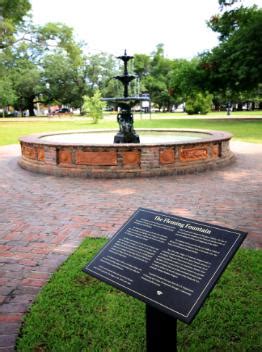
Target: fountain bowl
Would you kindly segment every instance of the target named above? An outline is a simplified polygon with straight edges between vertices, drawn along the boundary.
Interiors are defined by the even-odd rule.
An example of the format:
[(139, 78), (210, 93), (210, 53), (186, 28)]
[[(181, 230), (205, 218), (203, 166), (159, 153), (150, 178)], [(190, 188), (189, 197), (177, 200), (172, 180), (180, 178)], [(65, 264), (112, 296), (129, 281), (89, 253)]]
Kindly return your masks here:
[(229, 143), (232, 135), (226, 132), (219, 131), (184, 129), (136, 129), (140, 136), (141, 143), (137, 143), (113, 144), (113, 137), (117, 130), (86, 130), (70, 131), (36, 134), (20, 138), (21, 150), (21, 157), (18, 162), (21, 167), (27, 170), (50, 175), (93, 178), (105, 178), (148, 177), (192, 173), (218, 168), (229, 164), (234, 161), (234, 155), (231, 151)]

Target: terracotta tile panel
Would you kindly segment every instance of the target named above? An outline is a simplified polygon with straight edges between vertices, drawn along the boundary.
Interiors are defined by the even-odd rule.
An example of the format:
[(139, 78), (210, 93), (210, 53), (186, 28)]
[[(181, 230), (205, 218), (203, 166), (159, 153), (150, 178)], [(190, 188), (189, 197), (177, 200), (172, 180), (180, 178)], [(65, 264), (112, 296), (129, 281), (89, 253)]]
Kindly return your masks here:
[(34, 147), (24, 146), (23, 145), (22, 151), (23, 155), (27, 158), (35, 160), (37, 157), (37, 153), (35, 148)]
[(37, 159), (40, 161), (44, 161), (45, 159), (45, 153), (44, 148), (40, 147), (37, 149)]
[(160, 164), (171, 164), (175, 162), (175, 156), (174, 149), (170, 148), (166, 148), (168, 149), (160, 150), (159, 158)]
[(123, 161), (124, 165), (139, 165), (140, 161), (140, 153), (137, 151), (128, 151), (123, 153)]
[(180, 160), (183, 161), (192, 161), (203, 160), (208, 158), (208, 152), (207, 148), (182, 148), (180, 152)]
[(98, 152), (86, 151), (79, 150), (76, 154), (76, 164), (87, 165), (117, 165), (117, 155), (115, 151), (102, 151)]
[(59, 153), (59, 164), (72, 164), (72, 154), (70, 150), (60, 150)]

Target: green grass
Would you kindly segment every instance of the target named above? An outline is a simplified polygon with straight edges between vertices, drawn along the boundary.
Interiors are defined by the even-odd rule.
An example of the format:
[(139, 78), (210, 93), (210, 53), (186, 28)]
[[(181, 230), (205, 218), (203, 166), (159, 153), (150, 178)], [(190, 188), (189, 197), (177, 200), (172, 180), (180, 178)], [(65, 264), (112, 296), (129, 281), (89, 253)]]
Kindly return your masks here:
[[(105, 243), (106, 239), (86, 239), (80, 247), (53, 276), (50, 281), (42, 290), (30, 312), (26, 317), (20, 337), (17, 343), (17, 351), (46, 351), (65, 352), (69, 351), (102, 352), (145, 352), (145, 304), (95, 279), (81, 271), (86, 264)], [(261, 339), (261, 311), (259, 306), (261, 274), (261, 251), (241, 249), (236, 255), (195, 319), (191, 325), (178, 322), (178, 351), (189, 352), (221, 352), (225, 351), (248, 352), (258, 352), (262, 350)]]
[(262, 143), (262, 121), (236, 121), (232, 120), (228, 121), (206, 120), (196, 119), (184, 119), (178, 120), (167, 119), (163, 120), (156, 120), (136, 121), (136, 127), (159, 128), (194, 128), (198, 129), (219, 130), (227, 131), (233, 134), (234, 139), (248, 142), (257, 143)]
[[(0, 145), (14, 144), (18, 142), (19, 137), (34, 133), (47, 132), (69, 130), (81, 129), (100, 128), (104, 128), (99, 124), (94, 124), (89, 121), (91, 120), (83, 121), (47, 121), (25, 121), (20, 120), (16, 121), (4, 122), (0, 121)], [(117, 124), (108, 122), (108, 127), (109, 129), (111, 124), (115, 126)]]
[[(220, 130), (231, 132), (237, 140), (255, 143), (262, 143), (262, 121), (248, 121), (230, 120), (226, 121), (208, 120), (203, 120), (195, 118), (177, 119), (165, 119), (163, 118), (147, 120), (140, 119), (136, 116), (135, 123), (135, 128), (194, 128)], [(88, 120), (54, 121), (32, 121), (28, 122), (19, 120), (20, 121), (0, 121), (0, 145), (14, 144), (18, 142), (19, 137), (33, 133), (57, 131), (81, 129), (108, 128), (118, 128), (118, 123), (114, 120), (110, 121), (106, 120), (102, 120), (98, 124), (94, 124)]]
[[(262, 115), (262, 111), (260, 110), (256, 110), (258, 111), (235, 111), (230, 113), (230, 117), (240, 117), (238, 116), (245, 117), (261, 117)], [(170, 115), (176, 117), (191, 117), (189, 116), (199, 117), (199, 115), (188, 115), (187, 113), (179, 112), (170, 113), (168, 112), (155, 112), (157, 113), (152, 113), (152, 116), (163, 116)], [(228, 118), (227, 112), (225, 111), (213, 111), (205, 115), (201, 115), (208, 118), (211, 117), (215, 117)]]

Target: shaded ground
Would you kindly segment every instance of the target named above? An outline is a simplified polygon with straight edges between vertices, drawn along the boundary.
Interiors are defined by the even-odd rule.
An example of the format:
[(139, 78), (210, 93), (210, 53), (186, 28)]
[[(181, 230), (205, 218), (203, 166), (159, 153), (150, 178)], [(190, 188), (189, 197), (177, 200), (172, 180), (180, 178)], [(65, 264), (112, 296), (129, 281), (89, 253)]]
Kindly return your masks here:
[(243, 245), (252, 248), (261, 248), (262, 212), (262, 144), (253, 144), (233, 141), (232, 148), (237, 157), (236, 163), (221, 170), (202, 173), (196, 175), (176, 176), (157, 178), (106, 180), (100, 180), (61, 178), (30, 173), (19, 168), (17, 161), (19, 153), (19, 145), (0, 147), (0, 304), (0, 351), (13, 351), (22, 318), (37, 293), (56, 269), (80, 243), (85, 236), (111, 236), (138, 207), (143, 207), (187, 217), (250, 232)]

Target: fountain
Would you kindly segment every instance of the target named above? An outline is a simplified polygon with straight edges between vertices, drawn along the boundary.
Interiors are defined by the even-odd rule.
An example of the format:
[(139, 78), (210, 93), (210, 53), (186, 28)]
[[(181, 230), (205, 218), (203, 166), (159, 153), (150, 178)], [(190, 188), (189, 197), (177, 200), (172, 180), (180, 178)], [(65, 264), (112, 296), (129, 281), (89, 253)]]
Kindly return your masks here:
[(117, 120), (119, 125), (119, 132), (115, 135), (114, 139), (114, 143), (140, 143), (140, 140), (133, 127), (133, 115), (131, 111), (132, 106), (134, 106), (137, 102), (142, 100), (144, 101), (150, 99), (147, 97), (140, 97), (134, 96), (128, 97), (128, 87), (131, 81), (137, 77), (128, 73), (127, 65), (129, 60), (133, 59), (133, 56), (128, 56), (125, 49), (124, 55), (116, 57), (124, 62), (124, 70), (123, 75), (114, 77), (114, 78), (118, 80), (123, 84), (124, 88), (124, 92), (123, 97), (115, 98), (104, 98), (101, 100), (106, 101), (117, 102), (120, 108), (120, 112), (117, 116)]
[(103, 98), (103, 101), (116, 102), (120, 108), (117, 118), (119, 126), (119, 131), (113, 130), (92, 130), (70, 131), (51, 133), (43, 133), (20, 138), (22, 156), (18, 162), (21, 167), (30, 171), (59, 176), (106, 178), (133, 177), (138, 176), (142, 177), (181, 174), (196, 172), (220, 167), (229, 164), (234, 160), (234, 156), (230, 149), (229, 143), (232, 135), (222, 131), (167, 129), (139, 129), (139, 137), (134, 129), (132, 107), (139, 101), (150, 99), (148, 97), (128, 96), (128, 85), (136, 76), (128, 74), (127, 65), (132, 56), (128, 56), (125, 50), (124, 55), (117, 57), (124, 62), (124, 70), (123, 75), (113, 77), (123, 83), (124, 89), (123, 97), (109, 98)]

